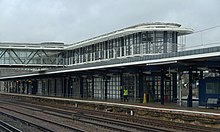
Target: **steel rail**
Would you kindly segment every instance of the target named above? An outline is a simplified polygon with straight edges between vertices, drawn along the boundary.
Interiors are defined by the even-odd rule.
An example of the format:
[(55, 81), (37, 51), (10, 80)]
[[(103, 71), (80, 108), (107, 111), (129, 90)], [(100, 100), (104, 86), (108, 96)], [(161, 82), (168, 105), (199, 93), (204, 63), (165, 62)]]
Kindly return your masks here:
[[(165, 126), (171, 129), (175, 130), (192, 131), (200, 131), (209, 132), (210, 130), (213, 131), (217, 130), (218, 131), (219, 129), (204, 127), (199, 126), (191, 125), (175, 122), (176, 123), (164, 121), (163, 122), (163, 123), (157, 121), (159, 120), (151, 119), (147, 119), (143, 118), (145, 119), (137, 119), (137, 122), (146, 122), (145, 125), (153, 125), (155, 127), (163, 127)], [(67, 114), (67, 113), (71, 115), (73, 114), (76, 115), (78, 110), (85, 113), (90, 111), (91, 113), (91, 110), (85, 110), (77, 108), (74, 108), (74, 111), (77, 111), (73, 113), (73, 109), (65, 108), (65, 110), (60, 108), (59, 109), (48, 106), (44, 106), (40, 105), (32, 104), (25, 102), (16, 102), (15, 106), (16, 105), (18, 105), (20, 107), (26, 108), (27, 109), (31, 109), (37, 111), (35, 110), (37, 109), (32, 107), (37, 107), (38, 110), (41, 111), (43, 110), (44, 112), (48, 111), (52, 111), (56, 110), (63, 114)], [(105, 112), (97, 111), (92, 111), (93, 113), (97, 112), (96, 113), (99, 114), (99, 118), (102, 114), (103, 117), (108, 117), (112, 118), (115, 114), (116, 115), (121, 118), (125, 120), (130, 120), (130, 119), (134, 120), (130, 117), (125, 117), (116, 113), (109, 115), (109, 113)], [(31, 106), (31, 107), (28, 108), (27, 106), (20, 105), (17, 104), (23, 104)], [(88, 115), (86, 116), (92, 116), (90, 115), (86, 114)], [(80, 115), (79, 115), (79, 116), (83, 117)]]
[[(73, 120), (77, 120), (77, 121), (90, 124), (98, 126), (105, 128), (107, 128), (111, 130), (119, 131), (128, 132), (132, 132), (134, 131), (123, 129), (124, 128), (119, 128), (116, 126), (110, 126), (107, 124), (100, 124), (100, 122), (97, 123), (89, 121), (76, 119), (76, 118), (72, 116), (74, 114), (60, 114), (61, 113), (59, 110), (59, 113), (57, 112), (58, 110), (56, 110), (57, 113), (53, 112), (56, 111), (54, 109), (52, 113), (50, 108), (50, 112), (48, 109), (44, 109), (43, 111), (43, 109), (33, 108), (29, 108), (26, 106), (20, 106), (16, 104), (12, 104), (22, 108), (31, 110), (36, 111), (42, 112), (47, 114), (52, 115), (59, 117)], [(159, 131), (154, 131), (157, 132)], [(1, 109), (1, 105), (0, 107)]]
[(0, 112), (1, 115), (4, 115), (8, 117), (21, 122), (25, 124), (27, 124), (34, 127), (38, 128), (38, 129), (43, 131), (46, 132), (53, 132), (53, 131), (45, 127), (43, 127), (39, 125), (33, 123), (27, 120), (23, 119), (10, 115), (6, 113)]
[[(49, 106), (44, 106), (40, 105), (32, 104), (25, 102), (16, 102), (16, 104), (14, 105), (23, 104), (28, 105), (32, 107), (36, 107), (39, 109), (43, 109), (48, 111), (52, 111), (54, 109), (60, 110), (65, 112), (63, 113), (68, 113), (67, 109), (72, 111), (68, 114), (74, 114), (78, 112), (82, 112), (86, 113), (90, 112), (98, 114), (100, 116), (112, 118), (114, 118), (114, 116), (118, 116), (116, 117), (119, 118), (123, 120), (135, 120), (135, 122), (143, 123), (144, 121), (145, 125), (147, 125), (157, 127), (165, 127), (176, 130), (191, 131), (199, 131), (203, 132), (216, 131), (216, 130), (219, 131), (220, 129), (214, 128), (205, 127), (193, 125), (180, 123), (176, 122), (174, 123), (170, 121), (162, 121), (158, 119), (153, 119), (143, 118), (143, 119), (131, 117), (130, 115), (129, 117), (119, 114), (116, 113), (112, 114), (112, 113), (110, 114), (106, 112), (98, 111), (94, 111), (77, 108), (74, 107), (74, 109), (66, 108), (65, 109), (65, 110), (61, 108), (60, 109), (51, 107)], [(27, 109), (37, 110), (32, 108), (31, 108), (30, 107)], [(23, 105), (19, 107), (26, 107), (28, 106), (23, 106)], [(164, 123), (161, 123), (162, 122)]]
[[(18, 105), (19, 104), (12, 104), (26, 109), (43, 112), (48, 114), (58, 116), (64, 118), (77, 120), (81, 122), (87, 123), (104, 127), (110, 129), (112, 129), (118, 131), (123, 131), (132, 132), (128, 129), (125, 129), (112, 126), (108, 125), (108, 124), (112, 124), (117, 126), (121, 126), (125, 128), (130, 128), (139, 130), (144, 131), (162, 132), (167, 131), (172, 131), (165, 128), (159, 127), (155, 128), (155, 126), (145, 125), (129, 122), (107, 118), (100, 117), (92, 115), (86, 114), (82, 114), (77, 112), (69, 111), (64, 110), (55, 108), (50, 108), (46, 107), (46, 108), (41, 107), (33, 108), (33, 104), (31, 107)], [(87, 120), (93, 120), (99, 122), (97, 123), (93, 122)], [(106, 124), (100, 124), (100, 122), (103, 122), (108, 123)], [(88, 119), (86, 120), (82, 120), (81, 118)], [(78, 119), (79, 118), (81, 119)]]
[(21, 132), (23, 131), (17, 128), (12, 125), (10, 125), (10, 124), (5, 122), (1, 120), (0, 121), (0, 128), (8, 132)]
[(60, 123), (53, 121), (52, 121), (48, 119), (41, 118), (33, 115), (21, 112), (16, 110), (11, 110), (13, 109), (6, 108), (2, 106), (0, 106), (0, 108), (10, 111), (23, 115), (36, 119), (46, 122), (52, 124), (65, 128), (75, 131), (80, 132), (86, 132), (84, 130), (71, 126)]

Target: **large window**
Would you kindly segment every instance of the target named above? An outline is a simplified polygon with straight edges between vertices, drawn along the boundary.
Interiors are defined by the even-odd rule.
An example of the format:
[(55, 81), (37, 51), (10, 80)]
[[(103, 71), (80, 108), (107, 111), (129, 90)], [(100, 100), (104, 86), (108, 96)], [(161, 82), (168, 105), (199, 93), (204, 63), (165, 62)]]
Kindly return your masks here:
[(164, 36), (163, 32), (156, 32), (156, 33), (155, 37), (156, 35), (155, 41), (155, 45), (154, 43), (155, 47), (155, 53), (163, 53), (164, 46), (163, 48), (164, 40)]
[(103, 99), (104, 97), (104, 91), (105, 93), (104, 88), (104, 82), (102, 78), (101, 77), (99, 78), (94, 78), (94, 97), (97, 98)]
[(120, 77), (118, 76), (110, 76), (110, 78), (108, 82), (107, 97), (110, 99), (119, 99), (120, 97)]

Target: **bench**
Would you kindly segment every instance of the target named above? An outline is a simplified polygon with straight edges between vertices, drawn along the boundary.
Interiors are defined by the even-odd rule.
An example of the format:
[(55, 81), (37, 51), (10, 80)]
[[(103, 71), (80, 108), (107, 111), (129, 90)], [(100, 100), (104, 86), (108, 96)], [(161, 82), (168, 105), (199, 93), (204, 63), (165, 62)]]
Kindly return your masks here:
[(212, 108), (217, 107), (217, 110), (220, 105), (220, 102), (218, 98), (207, 98), (206, 107), (207, 108)]

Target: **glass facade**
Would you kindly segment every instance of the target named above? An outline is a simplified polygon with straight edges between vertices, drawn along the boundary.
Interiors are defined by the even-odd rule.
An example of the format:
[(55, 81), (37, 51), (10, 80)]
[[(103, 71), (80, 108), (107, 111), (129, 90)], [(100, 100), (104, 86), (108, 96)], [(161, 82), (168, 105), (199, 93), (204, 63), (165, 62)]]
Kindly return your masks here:
[(66, 60), (65, 58), (66, 65), (71, 65), (81, 63), (96, 61), (101, 60), (111, 59), (130, 56), (141, 55), (167, 53), (173, 52), (177, 52), (177, 32), (161, 31), (151, 31), (147, 32), (142, 32), (131, 34), (125, 36), (112, 39), (82, 47), (76, 49), (70, 50), (65, 52)]

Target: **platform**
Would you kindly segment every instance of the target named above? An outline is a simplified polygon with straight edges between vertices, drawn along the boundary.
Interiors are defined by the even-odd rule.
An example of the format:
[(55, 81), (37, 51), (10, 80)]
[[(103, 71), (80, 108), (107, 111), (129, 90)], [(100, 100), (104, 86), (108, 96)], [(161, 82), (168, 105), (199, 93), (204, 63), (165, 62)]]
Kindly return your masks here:
[(42, 96), (30, 95), (20, 94), (8, 93), (4, 93), (0, 92), (0, 96), (14, 96), (24, 98), (33, 98), (38, 100), (40, 99), (45, 100), (58, 101), (58, 102), (62, 101), (66, 102), (70, 102), (73, 104), (84, 104), (97, 105), (101, 105), (105, 106), (127, 108), (133, 110), (147, 110), (157, 112), (167, 113), (178, 114), (196, 116), (200, 116), (204, 117), (215, 118), (219, 119), (220, 117), (220, 110), (218, 109), (213, 109), (201, 108), (195, 107), (197, 108), (191, 107), (181, 107), (176, 104), (170, 103), (164, 104), (166, 105), (161, 105), (158, 103), (149, 103), (145, 104), (139, 103), (121, 102), (110, 102), (104, 101), (88, 100), (76, 99), (68, 98), (50, 97)]

